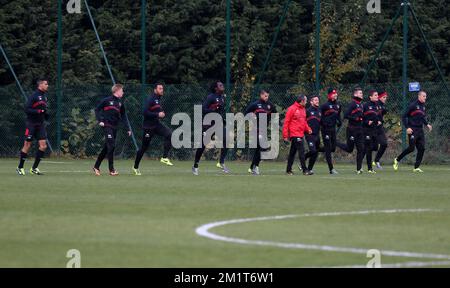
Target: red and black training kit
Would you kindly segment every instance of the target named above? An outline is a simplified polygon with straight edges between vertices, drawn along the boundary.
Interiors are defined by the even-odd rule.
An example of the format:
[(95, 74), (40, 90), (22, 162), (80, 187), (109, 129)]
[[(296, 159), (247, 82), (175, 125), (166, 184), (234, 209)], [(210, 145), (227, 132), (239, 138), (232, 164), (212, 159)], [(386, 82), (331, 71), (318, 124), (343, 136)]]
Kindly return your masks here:
[(333, 168), (333, 166), (331, 153), (335, 152), (336, 148), (336, 126), (341, 127), (342, 123), (340, 116), (341, 112), (341, 105), (336, 101), (328, 100), (325, 104), (321, 105), (320, 110), (322, 115), (321, 122), (321, 127), (322, 137), (324, 144), (325, 156), (330, 172)]
[[(203, 103), (202, 107), (202, 111), (203, 117), (210, 113), (217, 113), (221, 115), (225, 124), (225, 99), (224, 95), (213, 93), (207, 96)], [(221, 148), (220, 159), (220, 163), (223, 164), (227, 153), (226, 140), (226, 128), (223, 124), (223, 148)], [(198, 169), (198, 164), (205, 149), (204, 142), (202, 138), (202, 147), (197, 149), (194, 162), (194, 167)], [(202, 128), (202, 132), (205, 133), (212, 125), (204, 125)]]
[(43, 140), (47, 139), (46, 127), (44, 122), (49, 118), (47, 110), (48, 106), (48, 100), (45, 92), (43, 92), (38, 89), (28, 98), (25, 108), (25, 112), (27, 117), (26, 123), (25, 140), (31, 142), (34, 138), (38, 140)]
[(153, 94), (149, 96), (145, 103), (143, 113), (144, 117), (143, 126), (143, 138), (141, 147), (137, 153), (134, 166), (135, 170), (139, 168), (140, 161), (147, 150), (152, 139), (156, 134), (164, 138), (164, 145), (163, 158), (167, 158), (171, 147), (171, 141), (172, 131), (160, 121), (159, 113), (164, 111), (161, 101), (161, 95)]
[(250, 113), (254, 113), (257, 118), (257, 145), (250, 168), (252, 170), (255, 166), (259, 166), (261, 159), (261, 153), (262, 149), (260, 143), (260, 137), (262, 137), (261, 132), (266, 136), (268, 131), (260, 131), (259, 122), (259, 114), (267, 114), (267, 120), (270, 121), (270, 115), (273, 113), (277, 113), (275, 105), (269, 101), (263, 101), (261, 99), (251, 103), (246, 109), (244, 113), (246, 115)]
[[(382, 124), (378, 126), (377, 133), (377, 142), (379, 146), (378, 149), (375, 159), (375, 162), (379, 162), (383, 155), (387, 147), (387, 139), (384, 128), (384, 116), (388, 113), (387, 109), (385, 105), (382, 101), (378, 101), (379, 111), (378, 109), (379, 120)], [(380, 98), (388, 94), (384, 93), (386, 92), (381, 92), (378, 97)]]
[(368, 168), (368, 170), (372, 170), (372, 152), (377, 150), (378, 148), (377, 135), (377, 131), (380, 125), (378, 125), (379, 119), (379, 108), (378, 101), (375, 102), (371, 101), (367, 101), (363, 106), (364, 115), (363, 116), (363, 127), (365, 143), (365, 151)]
[[(28, 98), (25, 107), (26, 118), (25, 141), (28, 142), (32, 142), (33, 139), (40, 140), (47, 140), (47, 134), (45, 122), (49, 117), (47, 109), (48, 109), (48, 100), (45, 92), (38, 89)], [(35, 161), (32, 167), (33, 169), (37, 168), (45, 152), (37, 148)], [(21, 169), (23, 168), (28, 155), (22, 151), (20, 151), (20, 158), (18, 168)]]
[(416, 147), (417, 149), (417, 153), (415, 165), (415, 169), (419, 167), (422, 161), (425, 149), (425, 137), (423, 129), (423, 125), (428, 125), (428, 122), (425, 110), (425, 105), (418, 100), (411, 102), (406, 111), (402, 116), (402, 120), (404, 127), (409, 128), (413, 130), (412, 134), (408, 135), (409, 144), (407, 148), (397, 157), (397, 161), (401, 161), (405, 156), (413, 152)]
[(99, 170), (101, 163), (106, 156), (108, 157), (109, 169), (110, 171), (114, 171), (114, 159), (115, 141), (117, 133), (117, 127), (121, 121), (128, 131), (131, 131), (130, 125), (125, 113), (125, 107), (121, 99), (114, 96), (110, 96), (103, 99), (96, 108), (95, 112), (98, 122), (102, 122), (106, 125), (103, 127), (105, 138), (105, 143), (103, 148), (98, 157), (94, 167)]
[(319, 152), (324, 152), (323, 147), (320, 147), (320, 127), (321, 119), (322, 115), (319, 107), (314, 107), (312, 106), (307, 109), (306, 114), (308, 126), (311, 128), (312, 132), (311, 134), (306, 134), (305, 137), (309, 150), (305, 155), (305, 159), (309, 158), (308, 169), (309, 171), (313, 170), (314, 165), (317, 159)]
[(337, 143), (337, 146), (348, 153), (352, 153), (356, 146), (357, 154), (356, 161), (357, 171), (362, 170), (362, 162), (365, 154), (364, 147), (363, 116), (364, 118), (363, 104), (361, 103), (361, 99), (357, 97), (353, 97), (353, 99), (348, 106), (344, 114), (344, 118), (348, 120), (348, 123), (346, 131), (346, 144), (342, 143)]

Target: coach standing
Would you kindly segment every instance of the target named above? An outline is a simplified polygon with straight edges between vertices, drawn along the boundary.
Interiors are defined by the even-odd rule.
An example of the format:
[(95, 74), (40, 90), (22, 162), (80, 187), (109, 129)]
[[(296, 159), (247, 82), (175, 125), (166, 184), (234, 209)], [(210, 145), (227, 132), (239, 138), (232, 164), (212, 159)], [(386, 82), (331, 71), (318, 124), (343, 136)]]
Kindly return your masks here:
[(299, 154), (300, 164), (304, 175), (313, 175), (307, 168), (305, 163), (305, 159), (303, 139), (305, 132), (311, 135), (312, 131), (308, 125), (306, 119), (306, 112), (305, 108), (307, 99), (305, 95), (301, 94), (297, 98), (295, 103), (288, 108), (284, 122), (283, 129), (283, 139), (286, 141), (290, 141), (291, 145), (288, 160), (286, 171), (287, 175), (293, 175), (292, 167), (297, 150)]
[(412, 102), (408, 107), (405, 113), (403, 114), (402, 119), (404, 125), (407, 129), (406, 131), (408, 135), (409, 145), (407, 149), (406, 149), (397, 157), (394, 160), (393, 168), (397, 171), (399, 162), (407, 155), (413, 152), (417, 148), (416, 160), (413, 172), (420, 173), (424, 173), (419, 167), (422, 161), (425, 149), (425, 137), (423, 129), (423, 126), (426, 125), (431, 133), (433, 127), (428, 123), (425, 111), (425, 107), (424, 105), (427, 99), (427, 95), (425, 91), (420, 91), (418, 94), (418, 99)]

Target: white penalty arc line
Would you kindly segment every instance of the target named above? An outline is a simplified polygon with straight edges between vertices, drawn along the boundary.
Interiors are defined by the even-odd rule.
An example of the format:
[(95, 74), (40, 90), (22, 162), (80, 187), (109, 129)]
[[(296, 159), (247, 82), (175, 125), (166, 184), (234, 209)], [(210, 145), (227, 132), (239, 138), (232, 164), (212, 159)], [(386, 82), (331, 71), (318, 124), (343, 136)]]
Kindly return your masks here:
[[(209, 231), (210, 229), (226, 225), (258, 221), (277, 220), (289, 219), (293, 218), (312, 217), (340, 216), (357, 215), (382, 214), (409, 213), (440, 212), (443, 210), (429, 209), (392, 209), (390, 210), (370, 210), (360, 211), (338, 212), (311, 213), (295, 215), (286, 215), (251, 218), (236, 219), (210, 223), (198, 227), (195, 231), (200, 236), (219, 241), (250, 245), (268, 246), (284, 248), (311, 250), (360, 254), (366, 254), (369, 249), (348, 247), (341, 247), (325, 245), (320, 245), (297, 243), (287, 243), (270, 241), (256, 240), (251, 240), (229, 237), (216, 234)], [(450, 260), (450, 255), (427, 253), (421, 253), (402, 251), (380, 250), (381, 255), (386, 256), (400, 257), (417, 258)]]

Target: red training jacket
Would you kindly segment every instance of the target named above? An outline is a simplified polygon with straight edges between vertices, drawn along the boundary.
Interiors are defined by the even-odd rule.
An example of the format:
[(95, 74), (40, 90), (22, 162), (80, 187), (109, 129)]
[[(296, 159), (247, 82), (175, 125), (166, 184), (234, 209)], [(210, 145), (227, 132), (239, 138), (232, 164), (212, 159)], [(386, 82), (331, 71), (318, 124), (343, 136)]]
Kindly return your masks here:
[(309, 134), (311, 130), (307, 123), (306, 118), (306, 112), (305, 107), (301, 106), (298, 102), (296, 102), (288, 108), (283, 126), (283, 130), (282, 134), (284, 139), (289, 139), (293, 137), (304, 137), (305, 132)]

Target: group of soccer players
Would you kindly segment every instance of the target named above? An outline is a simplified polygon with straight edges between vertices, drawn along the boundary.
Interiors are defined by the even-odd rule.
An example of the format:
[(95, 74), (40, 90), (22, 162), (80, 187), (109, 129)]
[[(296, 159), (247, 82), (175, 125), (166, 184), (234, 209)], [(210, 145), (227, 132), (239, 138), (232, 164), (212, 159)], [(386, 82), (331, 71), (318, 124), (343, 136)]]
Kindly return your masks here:
[[(337, 132), (342, 125), (341, 112), (342, 108), (338, 101), (338, 92), (332, 88), (328, 89), (327, 102), (321, 105), (318, 95), (309, 96), (310, 107), (306, 109), (308, 97), (303, 94), (298, 95), (293, 103), (287, 110), (282, 132), (284, 140), (291, 142), (286, 171), (287, 175), (293, 175), (292, 167), (297, 153), (300, 161), (299, 168), (304, 175), (314, 175), (313, 169), (319, 153), (324, 152), (330, 174), (338, 174), (333, 165), (332, 155), (338, 147), (351, 154), (356, 146), (356, 174), (363, 174), (362, 163), (365, 156), (369, 173), (376, 173), (373, 166), (382, 170), (380, 160), (387, 146), (387, 139), (383, 128), (384, 116), (387, 112), (385, 105), (388, 96), (385, 91), (369, 90), (368, 101), (363, 103), (363, 90), (357, 86), (353, 92), (353, 98), (343, 114), (348, 121), (346, 132), (346, 143), (338, 143)], [(25, 175), (24, 164), (34, 138), (39, 144), (34, 163), (29, 173), (36, 175), (43, 175), (38, 167), (47, 147), (47, 136), (45, 122), (48, 118), (47, 103), (48, 80), (40, 79), (37, 83), (37, 89), (29, 98), (26, 104), (25, 111), (27, 117), (24, 146), (20, 152), (20, 161), (16, 170), (19, 175)], [(100, 166), (105, 157), (108, 157), (109, 175), (114, 176), (119, 174), (114, 167), (114, 154), (117, 131), (120, 121), (126, 128), (130, 137), (131, 129), (122, 99), (124, 92), (123, 85), (115, 84), (111, 89), (112, 95), (103, 99), (95, 109), (96, 118), (105, 135), (105, 143), (93, 167), (94, 175), (101, 176)], [(143, 111), (144, 116), (142, 145), (137, 153), (132, 171), (136, 175), (141, 175), (139, 167), (142, 158), (149, 146), (155, 134), (164, 138), (164, 151), (160, 162), (169, 166), (174, 166), (168, 157), (171, 147), (171, 130), (160, 121), (166, 116), (160, 100), (164, 94), (164, 84), (157, 83), (152, 94), (145, 103)], [(403, 115), (402, 120), (408, 134), (409, 146), (393, 162), (394, 171), (398, 169), (399, 161), (417, 148), (417, 154), (414, 172), (424, 172), (419, 168), (425, 149), (424, 125), (431, 131), (433, 127), (428, 123), (425, 111), (426, 92), (420, 90), (417, 100), (413, 101)], [(221, 81), (216, 81), (210, 86), (211, 92), (204, 101), (202, 107), (203, 117), (210, 113), (219, 113), (225, 120), (225, 105), (224, 86)], [(261, 90), (259, 99), (246, 108), (244, 114), (253, 113), (258, 119), (261, 114), (267, 114), (270, 122), (270, 115), (277, 112), (275, 106), (269, 100), (269, 92)], [(258, 136), (257, 145), (248, 173), (259, 176), (261, 157), (260, 128), (258, 120), (257, 131)], [(223, 124), (222, 146), (217, 167), (225, 173), (230, 173), (224, 162), (227, 154), (226, 141), (228, 135)], [(202, 140), (202, 146), (196, 150), (192, 173), (199, 176), (199, 163), (206, 146)], [(202, 130), (203, 136), (213, 125), (203, 125)], [(305, 154), (304, 142), (309, 149)], [(374, 162), (371, 154), (376, 151)], [(321, 145), (320, 134), (322, 138), (323, 146)]]
[[(374, 165), (378, 169), (382, 169), (380, 161), (387, 147), (387, 139), (383, 125), (387, 110), (385, 105), (389, 95), (384, 91), (369, 90), (367, 102), (363, 103), (363, 89), (356, 86), (353, 91), (353, 96), (344, 113), (344, 119), (348, 120), (346, 132), (346, 143), (337, 142), (337, 129), (342, 126), (341, 111), (341, 105), (337, 102), (338, 94), (335, 89), (330, 88), (327, 95), (328, 101), (319, 107), (319, 96), (314, 95), (309, 98), (310, 107), (306, 110), (307, 97), (302, 94), (298, 96), (296, 101), (287, 111), (283, 129), (283, 138), (287, 141), (291, 140), (291, 146), (286, 173), (293, 176), (292, 166), (296, 152), (298, 151), (300, 162), (299, 169), (306, 175), (312, 175), (315, 162), (319, 152), (324, 152), (330, 174), (339, 174), (333, 166), (332, 153), (336, 151), (336, 146), (348, 153), (352, 153), (356, 146), (356, 174), (363, 174), (362, 163), (366, 156), (368, 173), (375, 174)], [(398, 170), (399, 161), (417, 148), (417, 153), (414, 172), (423, 173), (420, 167), (425, 149), (425, 140), (423, 126), (427, 126), (430, 132), (433, 127), (428, 123), (424, 106), (427, 96), (425, 91), (419, 91), (417, 100), (413, 101), (402, 116), (402, 121), (407, 130), (409, 145), (398, 157), (394, 158), (393, 169)], [(309, 153), (304, 154), (304, 140), (309, 148)], [(321, 131), (323, 146), (322, 148), (319, 133)], [(377, 152), (374, 160), (372, 160), (373, 152)], [(309, 157), (309, 162), (307, 167), (305, 162)]]

